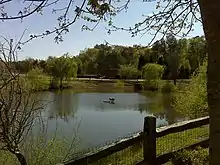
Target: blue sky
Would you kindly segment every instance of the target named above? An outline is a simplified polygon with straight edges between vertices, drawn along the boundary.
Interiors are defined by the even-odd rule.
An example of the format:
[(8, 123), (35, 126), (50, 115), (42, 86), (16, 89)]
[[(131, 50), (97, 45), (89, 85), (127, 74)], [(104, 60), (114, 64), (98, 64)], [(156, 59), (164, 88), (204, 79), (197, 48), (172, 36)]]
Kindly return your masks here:
[[(100, 23), (98, 27), (93, 31), (81, 31), (81, 27), (83, 24), (83, 20), (79, 20), (70, 28), (70, 32), (64, 35), (64, 42), (57, 44), (54, 41), (54, 36), (48, 36), (42, 39), (41, 38), (33, 40), (27, 44), (23, 46), (22, 50), (19, 54), (19, 59), (23, 59), (29, 57), (41, 59), (45, 59), (49, 56), (60, 56), (64, 53), (68, 52), (72, 55), (77, 55), (80, 51), (86, 48), (92, 47), (96, 44), (104, 43), (105, 40), (112, 44), (125, 45), (132, 45), (136, 44), (147, 45), (151, 39), (152, 36), (147, 34), (142, 37), (140, 36), (134, 37), (132, 38), (128, 32), (118, 31), (119, 32), (114, 32), (109, 36), (104, 28), (108, 25), (104, 23)], [(52, 14), (52, 10), (49, 8), (43, 12), (43, 15), (33, 15), (25, 19), (21, 22), (20, 20), (14, 21), (6, 21), (0, 23), (0, 35), (6, 36), (8, 38), (19, 38), (24, 30), (27, 29), (25, 37), (27, 37), (31, 34), (38, 34), (43, 32), (56, 26), (56, 15)], [(120, 13), (115, 19), (114, 23), (122, 27), (128, 27), (134, 24), (143, 19), (142, 14), (150, 14), (155, 8), (155, 2), (142, 3), (142, 0), (131, 0), (128, 11)], [(194, 31), (190, 33), (190, 36), (202, 35), (203, 31), (201, 25), (197, 24)], [(20, 6), (19, 1), (14, 3), (6, 8), (9, 12), (13, 11), (17, 11)], [(61, 6), (63, 4), (57, 4)]]

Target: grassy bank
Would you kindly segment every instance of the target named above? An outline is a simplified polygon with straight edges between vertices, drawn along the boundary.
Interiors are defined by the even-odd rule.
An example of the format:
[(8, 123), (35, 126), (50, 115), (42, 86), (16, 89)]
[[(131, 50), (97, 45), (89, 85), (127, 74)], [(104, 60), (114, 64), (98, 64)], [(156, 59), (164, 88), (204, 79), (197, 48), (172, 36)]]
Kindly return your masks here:
[[(169, 80), (154, 80), (146, 81), (143, 79), (106, 79), (84, 78), (70, 78), (67, 80), (63, 80), (61, 84), (62, 84), (62, 89), (71, 89), (75, 90), (82, 89), (86, 90), (101, 89), (116, 90), (121, 90), (130, 91), (134, 90), (134, 85), (138, 83), (142, 86), (142, 90), (157, 91), (167, 92), (171, 92), (176, 88), (180, 88), (184, 86), (190, 82), (190, 80), (189, 79), (181, 80), (177, 80), (177, 85), (175, 86), (173, 85), (173, 81)], [(33, 71), (25, 75), (20, 75), (23, 79), (27, 80), (28, 83), (32, 86), (33, 90), (38, 91), (43, 91), (54, 90), (59, 89), (60, 85), (60, 83), (59, 79), (53, 78), (46, 75), (40, 72), (38, 73), (37, 71)]]
[[(130, 93), (133, 89), (133, 82), (117, 80), (109, 80), (85, 79), (79, 79), (75, 78), (75, 79), (64, 80), (62, 84), (62, 89), (71, 89), (79, 91), (84, 90), (92, 91), (95, 90), (99, 89), (101, 91), (105, 91), (110, 89), (112, 91), (117, 90), (126, 91), (130, 91)], [(46, 76), (39, 76), (37, 79), (36, 77), (32, 78), (24, 77), (23, 75), (23, 78), (27, 79), (27, 81), (31, 86), (34, 91), (42, 91), (55, 90), (59, 89), (59, 86), (57, 84), (52, 86), (51, 85), (51, 81), (50, 77)]]
[[(112, 90), (110, 91), (118, 90), (132, 92), (134, 89), (134, 85), (137, 83), (141, 84), (143, 90), (168, 92), (172, 92), (175, 88), (181, 88), (188, 84), (189, 80), (179, 80), (177, 81), (177, 85), (176, 87), (174, 86), (172, 81), (168, 80), (160, 80), (157, 82), (152, 82), (141, 80), (134, 80), (104, 79), (83, 79), (73, 78), (68, 80), (68, 81), (64, 80), (62, 84), (62, 89), (84, 90), (94, 90), (98, 89), (100, 90), (107, 91)], [(60, 88), (57, 84), (52, 86), (51, 85), (51, 78), (47, 76), (29, 77), (25, 77), (23, 74), (23, 78), (27, 79), (28, 81), (31, 85), (34, 91), (41, 91), (56, 90)]]
[[(64, 82), (63, 87), (63, 89), (69, 89), (73, 90), (77, 92), (83, 91), (94, 92), (98, 90), (100, 92), (110, 92), (108, 91), (117, 92), (133, 92), (133, 85), (128, 83), (124, 83), (123, 81), (118, 81), (114, 83), (112, 82), (93, 81), (88, 81), (70, 80), (72, 81)], [(51, 89), (48, 87), (43, 90), (56, 90), (59, 88), (55, 88)], [(49, 86), (49, 82), (48, 85)]]

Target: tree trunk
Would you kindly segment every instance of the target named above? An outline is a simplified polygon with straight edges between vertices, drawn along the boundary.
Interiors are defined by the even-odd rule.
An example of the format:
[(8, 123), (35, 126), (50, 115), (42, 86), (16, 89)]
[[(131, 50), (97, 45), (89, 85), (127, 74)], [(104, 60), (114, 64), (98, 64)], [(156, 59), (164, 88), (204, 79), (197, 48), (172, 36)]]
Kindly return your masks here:
[(59, 87), (61, 91), (63, 88), (63, 78), (60, 78), (60, 84)]
[(20, 153), (12, 153), (15, 154), (17, 158), (20, 163), (20, 165), (27, 165), (27, 163), (25, 157)]
[(210, 165), (219, 165), (220, 161), (220, 156), (219, 158), (220, 150), (220, 0), (198, 0), (201, 12), (202, 19), (203, 23), (203, 27), (205, 35), (208, 45), (208, 58), (207, 79), (207, 83), (208, 101), (210, 120), (210, 145), (209, 149), (210, 159)]
[(173, 80), (174, 85), (176, 86), (177, 81), (175, 77)]

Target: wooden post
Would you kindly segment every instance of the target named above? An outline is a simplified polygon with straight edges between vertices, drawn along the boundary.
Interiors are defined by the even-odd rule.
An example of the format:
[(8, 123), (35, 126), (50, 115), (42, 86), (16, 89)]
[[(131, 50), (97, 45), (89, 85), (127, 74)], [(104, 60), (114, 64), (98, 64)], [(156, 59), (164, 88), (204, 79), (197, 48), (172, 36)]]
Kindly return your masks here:
[(148, 165), (155, 165), (157, 164), (156, 157), (156, 118), (152, 116), (147, 116), (149, 117), (145, 117), (144, 122), (144, 128), (143, 132), (144, 132), (143, 150), (144, 162)]

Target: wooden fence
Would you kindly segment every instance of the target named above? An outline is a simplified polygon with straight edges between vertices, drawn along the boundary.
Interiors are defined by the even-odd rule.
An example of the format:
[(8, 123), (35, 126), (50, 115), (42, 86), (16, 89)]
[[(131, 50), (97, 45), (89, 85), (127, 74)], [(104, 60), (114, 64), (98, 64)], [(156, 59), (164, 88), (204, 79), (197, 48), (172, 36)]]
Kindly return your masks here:
[(162, 164), (168, 162), (176, 152), (178, 152), (184, 149), (192, 149), (199, 146), (204, 147), (208, 147), (209, 143), (209, 139), (203, 139), (198, 142), (180, 149), (167, 153), (157, 156), (156, 151), (156, 138), (162, 137), (166, 135), (179, 132), (184, 131), (191, 129), (200, 127), (209, 124), (209, 117), (205, 117), (197, 119), (181, 122), (173, 124), (172, 125), (159, 128), (156, 128), (156, 118), (154, 117), (146, 117), (144, 120), (144, 125), (143, 132), (137, 134), (130, 138), (124, 139), (121, 140), (112, 144), (99, 149), (94, 153), (95, 152), (88, 153), (84, 155), (81, 158), (67, 162), (63, 163), (63, 165), (87, 165), (100, 160), (119, 151), (123, 150), (136, 144), (139, 142), (143, 142), (143, 162), (138, 163), (138, 165), (153, 165)]

